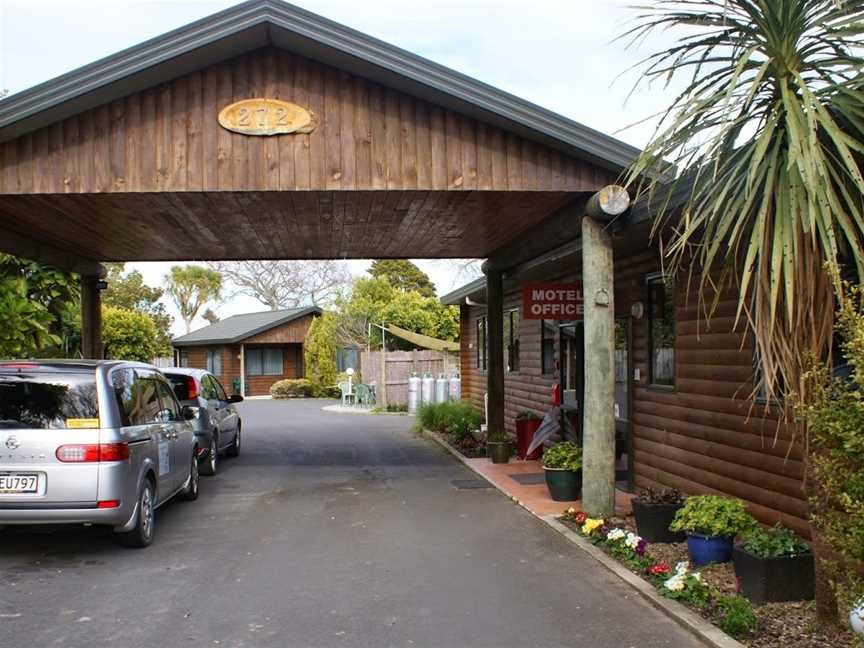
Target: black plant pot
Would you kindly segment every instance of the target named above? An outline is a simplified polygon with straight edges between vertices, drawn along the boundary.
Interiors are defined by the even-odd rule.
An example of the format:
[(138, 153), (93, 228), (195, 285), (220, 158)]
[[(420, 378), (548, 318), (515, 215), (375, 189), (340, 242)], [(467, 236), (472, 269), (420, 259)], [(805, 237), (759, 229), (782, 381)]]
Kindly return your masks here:
[(685, 534), (681, 532), (671, 532), (669, 528), (677, 511), (684, 505), (680, 504), (649, 504), (641, 503), (638, 499), (634, 499), (632, 503), (638, 534), (649, 543), (679, 543), (685, 541)]
[(491, 459), (492, 463), (499, 464), (504, 464), (508, 463), (511, 456), (511, 447), (509, 442), (491, 442), (487, 441), (486, 447), (487, 451), (487, 456)]
[(804, 600), (812, 600), (815, 595), (815, 572), (813, 554), (805, 554), (792, 557), (760, 558), (748, 552), (736, 545), (733, 550), (733, 562), (742, 595), (757, 606), (765, 603)]
[(553, 501), (574, 501), (579, 499), (581, 494), (582, 478), (582, 470), (574, 471), (544, 468), (546, 483)]

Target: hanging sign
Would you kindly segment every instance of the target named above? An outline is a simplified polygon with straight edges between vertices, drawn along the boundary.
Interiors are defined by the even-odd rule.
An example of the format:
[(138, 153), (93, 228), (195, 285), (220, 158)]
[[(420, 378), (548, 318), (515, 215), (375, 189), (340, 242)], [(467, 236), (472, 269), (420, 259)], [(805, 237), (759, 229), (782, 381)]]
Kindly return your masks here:
[(528, 320), (546, 319), (551, 320), (581, 320), (584, 316), (584, 301), (582, 283), (577, 281), (572, 283), (533, 283), (523, 285), (523, 300), (522, 318)]
[(218, 117), (219, 124), (228, 130), (247, 135), (266, 136), (293, 133), (311, 133), (316, 125), (315, 115), (309, 110), (298, 105), (277, 99), (265, 98), (251, 98), (232, 103), (221, 110)]

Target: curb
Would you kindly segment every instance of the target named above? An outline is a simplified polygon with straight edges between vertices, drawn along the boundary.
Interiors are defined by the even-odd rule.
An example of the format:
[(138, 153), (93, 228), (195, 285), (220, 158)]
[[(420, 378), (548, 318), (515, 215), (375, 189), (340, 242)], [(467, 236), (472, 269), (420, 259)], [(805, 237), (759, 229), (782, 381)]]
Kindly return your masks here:
[[(490, 481), (495, 488), (540, 520), (562, 535), (572, 543), (630, 586), (653, 606), (692, 634), (704, 644), (713, 648), (747, 648), (742, 644), (682, 604), (660, 595), (653, 586), (607, 555), (601, 550), (570, 529), (551, 515), (545, 516), (538, 515), (510, 492)], [(465, 466), (477, 475), (485, 479), (483, 475), (475, 470), (462, 455), (435, 432), (423, 431), (426, 435), (446, 450)]]

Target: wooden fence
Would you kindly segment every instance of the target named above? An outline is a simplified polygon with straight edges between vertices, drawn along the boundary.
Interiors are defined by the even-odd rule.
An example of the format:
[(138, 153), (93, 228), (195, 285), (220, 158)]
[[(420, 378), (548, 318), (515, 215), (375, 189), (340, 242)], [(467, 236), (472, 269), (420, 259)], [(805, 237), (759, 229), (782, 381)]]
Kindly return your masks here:
[[(458, 354), (431, 350), (421, 350), (417, 351), (387, 351), (385, 357), (385, 369), (387, 392), (387, 403), (391, 405), (395, 404), (408, 405), (408, 379), (413, 371), (422, 378), (425, 373), (430, 372), (436, 379), (441, 372), (449, 377), (455, 372), (459, 371)], [(367, 384), (374, 383), (378, 385), (381, 381), (381, 351), (363, 351), (361, 355), (360, 370), (360, 380)]]

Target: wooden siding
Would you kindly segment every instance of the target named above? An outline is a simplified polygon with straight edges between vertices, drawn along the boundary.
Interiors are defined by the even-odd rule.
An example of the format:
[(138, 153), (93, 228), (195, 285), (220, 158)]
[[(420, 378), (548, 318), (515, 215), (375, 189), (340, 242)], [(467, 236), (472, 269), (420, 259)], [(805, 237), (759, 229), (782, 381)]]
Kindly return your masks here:
[[(126, 192), (414, 190), (592, 191), (612, 180), (614, 174), (470, 118), (277, 48), (264, 48), (127, 96), (0, 145), (0, 194), (41, 194)], [(271, 97), (291, 101), (314, 111), (319, 123), (313, 133), (254, 138), (222, 129), (216, 120), (219, 110), (232, 102), (253, 97)]]
[(315, 316), (311, 314), (301, 318), (293, 320), (253, 336), (244, 339), (243, 343), (248, 345), (253, 344), (304, 343), (309, 329)]
[[(737, 296), (732, 293), (723, 295), (711, 324), (698, 320), (695, 294), (676, 291), (676, 387), (671, 389), (648, 386), (648, 317), (631, 321), (633, 344), (632, 368), (640, 370), (641, 380), (633, 383), (633, 410), (631, 418), (635, 450), (635, 481), (638, 486), (672, 486), (688, 493), (718, 493), (745, 499), (752, 513), (765, 523), (781, 522), (803, 534), (808, 534), (807, 505), (802, 490), (803, 468), (801, 448), (789, 446), (789, 433), (761, 406), (752, 402), (753, 351), (749, 338), (732, 330)], [(559, 375), (543, 376), (540, 372), (540, 321), (521, 322), (520, 372), (505, 375), (506, 421), (508, 429), (513, 430), (515, 413), (524, 408), (545, 411), (549, 406), (549, 391)], [(650, 250), (616, 258), (615, 292), (616, 316), (628, 318), (631, 305), (638, 300), (647, 305), (646, 275), (660, 270), (657, 252)], [(463, 388), (475, 405), (481, 408), (486, 376), (476, 369), (476, 322), (484, 313), (484, 309), (463, 307), (462, 329), (463, 335), (462, 364)], [(521, 298), (518, 287), (512, 287), (505, 293), (505, 307), (515, 307)], [(578, 273), (549, 273), (548, 280), (578, 280)], [(556, 359), (559, 352), (556, 338)]]

